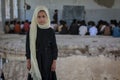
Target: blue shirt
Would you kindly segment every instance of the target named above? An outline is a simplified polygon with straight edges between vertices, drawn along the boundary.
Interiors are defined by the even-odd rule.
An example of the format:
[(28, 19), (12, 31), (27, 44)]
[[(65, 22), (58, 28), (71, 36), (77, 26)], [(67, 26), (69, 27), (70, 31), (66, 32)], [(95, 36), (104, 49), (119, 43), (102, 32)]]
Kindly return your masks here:
[(113, 32), (112, 36), (115, 37), (120, 37), (120, 28), (119, 27), (115, 27), (113, 28)]

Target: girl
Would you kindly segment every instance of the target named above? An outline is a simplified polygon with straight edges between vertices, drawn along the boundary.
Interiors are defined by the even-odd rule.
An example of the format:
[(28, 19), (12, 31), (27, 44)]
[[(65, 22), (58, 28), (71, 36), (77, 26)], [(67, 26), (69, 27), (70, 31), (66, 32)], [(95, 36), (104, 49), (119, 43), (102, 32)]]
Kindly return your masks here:
[[(55, 71), (56, 67), (56, 60), (58, 55), (58, 51), (56, 43), (55, 35), (54, 30), (50, 28), (50, 20), (48, 10), (47, 8), (43, 6), (40, 6), (36, 8), (34, 12), (31, 25), (30, 30), (28, 33), (26, 40), (26, 51), (27, 63), (27, 67), (30, 71), (32, 75), (33, 79), (33, 80), (58, 80), (56, 79), (55, 79), (56, 77)], [(54, 73), (54, 79), (51, 79), (53, 75), (52, 74)]]

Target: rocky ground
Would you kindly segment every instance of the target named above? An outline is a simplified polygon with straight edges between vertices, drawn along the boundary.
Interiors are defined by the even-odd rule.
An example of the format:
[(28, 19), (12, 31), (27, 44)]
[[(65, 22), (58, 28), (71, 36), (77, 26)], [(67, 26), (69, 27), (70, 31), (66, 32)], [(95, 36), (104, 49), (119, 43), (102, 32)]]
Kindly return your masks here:
[[(120, 80), (120, 57), (119, 59), (120, 53), (120, 38), (114, 38), (110, 36), (99, 36), (93, 37), (87, 36), (69, 35), (56, 35), (57, 42), (59, 50), (59, 56), (57, 62), (57, 68), (56, 73), (57, 71), (58, 80)], [(0, 37), (0, 56), (9, 60), (8, 63), (4, 64), (2, 69), (5, 75), (6, 79), (7, 80), (26, 80), (26, 77), (28, 72), (26, 68), (25, 55), (25, 35), (20, 35), (10, 34), (4, 35), (6, 34), (1, 34)]]

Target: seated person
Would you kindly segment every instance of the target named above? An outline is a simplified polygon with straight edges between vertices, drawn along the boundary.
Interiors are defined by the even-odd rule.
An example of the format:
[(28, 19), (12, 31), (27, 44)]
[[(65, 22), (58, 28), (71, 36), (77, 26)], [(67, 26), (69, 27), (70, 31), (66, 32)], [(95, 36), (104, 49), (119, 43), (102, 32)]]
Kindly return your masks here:
[(79, 28), (79, 35), (83, 36), (86, 35), (87, 31), (87, 27), (84, 21), (81, 21), (81, 26)]
[(112, 36), (115, 37), (120, 37), (120, 27), (117, 26), (113, 27), (112, 33), (113, 31)]
[(24, 27), (23, 27), (25, 32), (28, 32), (29, 30), (29, 23), (27, 19), (24, 23)]
[(57, 31), (57, 29), (58, 25), (53, 21), (52, 20), (50, 26), (56, 33)]
[(64, 21), (62, 20), (60, 20), (60, 23), (58, 27), (58, 32), (60, 33), (62, 29)]
[(91, 36), (96, 36), (98, 32), (98, 31), (96, 27), (94, 22), (91, 22), (91, 26), (89, 30), (90, 37)]
[(66, 22), (64, 20), (63, 25), (61, 28), (61, 31), (58, 33), (63, 34), (67, 34), (68, 33), (68, 29), (66, 25)]
[(10, 28), (9, 23), (7, 20), (5, 23), (5, 33), (9, 33), (10, 32)]
[(69, 33), (73, 35), (78, 35), (79, 31), (79, 27), (77, 23), (77, 20), (75, 19), (74, 18), (71, 24), (69, 29)]
[(18, 22), (16, 22), (14, 30), (15, 33), (20, 33), (21, 31), (20, 24), (19, 20)]
[(13, 21), (11, 21), (10, 24), (10, 33), (14, 33), (14, 28), (15, 26)]
[(107, 26), (104, 28), (103, 35), (107, 36), (111, 35), (111, 28), (107, 22), (106, 23), (105, 25)]

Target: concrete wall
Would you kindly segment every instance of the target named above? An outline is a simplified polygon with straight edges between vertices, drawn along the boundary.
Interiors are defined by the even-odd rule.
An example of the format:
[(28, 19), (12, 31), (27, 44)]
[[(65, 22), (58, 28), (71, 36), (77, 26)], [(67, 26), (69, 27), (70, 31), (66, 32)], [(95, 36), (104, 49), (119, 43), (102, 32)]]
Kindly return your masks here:
[(24, 1), (21, 1), (20, 4), (20, 11), (21, 9), (20, 14), (22, 15), (20, 15), (22, 20), (26, 19), (31, 20), (32, 16), (34, 10), (37, 5), (44, 5), (48, 7), (50, 11), (51, 20), (53, 15), (54, 9), (58, 9), (59, 11), (59, 19), (62, 19), (62, 14), (63, 6), (66, 5), (76, 5), (85, 6), (86, 15), (85, 17), (86, 21), (93, 20), (97, 22), (98, 20), (103, 19), (109, 21), (111, 19), (115, 19), (119, 20), (120, 16), (119, 18), (120, 10), (120, 0), (115, 0), (114, 6), (111, 8), (107, 8), (103, 6), (101, 6), (94, 2), (94, 0), (68, 0), (70, 1), (66, 0), (61, 0), (63, 1), (59, 0), (26, 0), (27, 3), (31, 5), (31, 9), (26, 11), (26, 17), (25, 19), (24, 5)]

